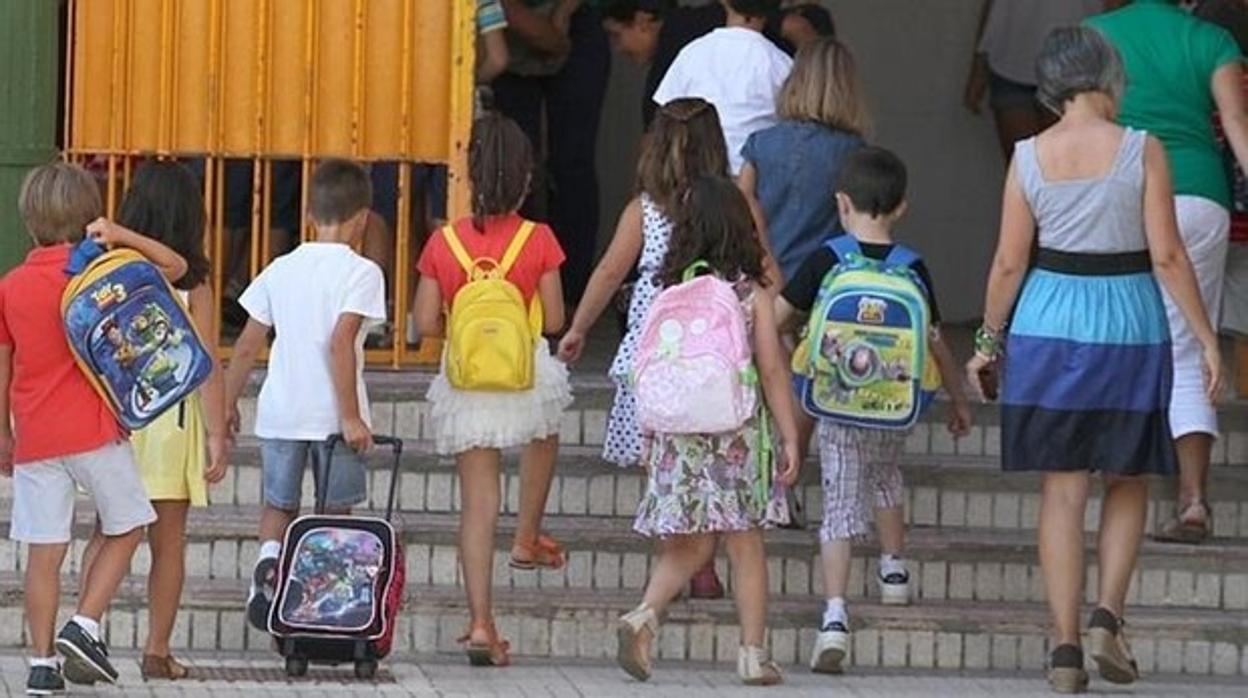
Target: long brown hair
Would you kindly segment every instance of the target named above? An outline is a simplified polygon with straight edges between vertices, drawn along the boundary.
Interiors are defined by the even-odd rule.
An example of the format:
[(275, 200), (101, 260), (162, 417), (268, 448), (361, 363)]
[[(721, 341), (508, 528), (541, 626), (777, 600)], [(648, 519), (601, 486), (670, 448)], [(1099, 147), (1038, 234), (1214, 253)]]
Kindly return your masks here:
[(701, 176), (692, 183), (679, 207), (668, 250), (659, 277), (664, 287), (680, 283), (687, 268), (699, 260), (707, 262), (719, 277), (732, 280), (742, 277), (764, 285), (763, 250), (757, 236), (749, 207), (744, 197), (732, 180), (721, 176)]
[(474, 228), (483, 232), (485, 217), (508, 214), (520, 207), (527, 194), (534, 165), (533, 147), (523, 130), (512, 120), (496, 112), (487, 112), (475, 121), (472, 128), (469, 150), (469, 175), (472, 191), (472, 211)]
[(852, 53), (842, 44), (832, 37), (820, 37), (799, 50), (791, 72), (782, 87), (777, 99), (777, 114), (782, 119), (814, 122), (862, 136), (866, 134), (870, 127)]
[(728, 157), (719, 117), (713, 105), (701, 98), (680, 98), (667, 103), (658, 110), (638, 167), (637, 186), (639, 191), (648, 195), (666, 215), (672, 216), (679, 207), (680, 200), (696, 178), (709, 175), (728, 176)]

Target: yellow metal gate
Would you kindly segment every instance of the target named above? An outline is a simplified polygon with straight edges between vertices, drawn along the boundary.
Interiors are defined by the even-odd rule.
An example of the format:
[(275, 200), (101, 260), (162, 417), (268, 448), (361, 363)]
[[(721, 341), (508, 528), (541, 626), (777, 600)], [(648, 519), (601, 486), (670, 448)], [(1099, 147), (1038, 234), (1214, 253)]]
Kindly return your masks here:
[[(275, 163), (279, 179), (306, 181), (317, 158), (342, 157), (367, 162), (394, 174), (392, 228), (381, 222), (383, 244), (393, 331), (367, 352), (371, 364), (396, 367), (422, 359), (422, 351), (406, 339), (414, 255), (426, 231), (429, 215), (413, 220), (413, 208), (423, 203), (415, 179), (427, 180), (435, 165), (447, 168), (447, 209), (453, 214), (466, 210), (466, 145), (472, 117), (475, 0), (73, 0), (69, 15), (66, 156), (94, 167), (103, 181), (111, 216), (138, 160), (176, 156), (201, 170), (210, 225), (207, 242), (220, 318), (231, 284), (251, 278), (283, 248), (274, 248)], [(306, 188), (298, 186), (298, 231), (277, 231), (307, 239)]]

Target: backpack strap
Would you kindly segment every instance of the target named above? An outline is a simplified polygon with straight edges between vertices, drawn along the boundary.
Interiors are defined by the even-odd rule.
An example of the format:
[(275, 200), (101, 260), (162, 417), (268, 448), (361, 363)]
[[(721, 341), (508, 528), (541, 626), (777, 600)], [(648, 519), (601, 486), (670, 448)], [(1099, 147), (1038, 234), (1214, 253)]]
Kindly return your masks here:
[(901, 244), (896, 244), (884, 260), (885, 264), (892, 266), (902, 266), (911, 267), (920, 260), (919, 255), (913, 250)]
[(689, 282), (698, 276), (700, 272), (706, 271), (713, 273), (713, 270), (707, 261), (700, 259), (690, 264), (684, 271), (682, 275), (682, 282)]
[(524, 220), (509, 244), (499, 265), (499, 270), (504, 277), (509, 273), (526, 244), (530, 238), (535, 226), (533, 222), (528, 220)]
[(852, 235), (846, 234), (842, 234), (826, 241), (825, 246), (837, 256), (838, 260), (843, 262), (851, 254), (862, 255), (862, 249), (858, 242)]
[(442, 229), (445, 240), (453, 256), (471, 280), (476, 264), (463, 245), (456, 232), (453, 225), (447, 224)]

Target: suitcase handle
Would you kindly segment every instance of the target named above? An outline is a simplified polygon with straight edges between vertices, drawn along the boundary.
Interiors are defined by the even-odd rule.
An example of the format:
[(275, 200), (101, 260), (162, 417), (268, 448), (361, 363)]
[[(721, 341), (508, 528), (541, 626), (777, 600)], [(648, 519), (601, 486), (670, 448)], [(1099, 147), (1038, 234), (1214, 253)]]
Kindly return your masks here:
[[(389, 446), (393, 449), (393, 462), (385, 515), (387, 521), (391, 520), (396, 502), (397, 488), (400, 477), (401, 460), (404, 444), (402, 438), (380, 435), (373, 435), (374, 445)], [(323, 486), (319, 488), (316, 496), (315, 513), (324, 514), (326, 508), (329, 485), (329, 477), (333, 460), (333, 455), (337, 448), (345, 443), (341, 434), (336, 433), (329, 436), (326, 443), (329, 452), (325, 465)]]

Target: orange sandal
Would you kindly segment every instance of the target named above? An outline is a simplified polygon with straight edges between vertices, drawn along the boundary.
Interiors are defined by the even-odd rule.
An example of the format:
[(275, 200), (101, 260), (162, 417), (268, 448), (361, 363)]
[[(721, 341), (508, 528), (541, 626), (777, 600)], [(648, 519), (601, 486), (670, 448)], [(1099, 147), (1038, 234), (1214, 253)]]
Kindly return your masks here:
[[(544, 534), (539, 534), (536, 541), (530, 545), (517, 541), (513, 547), (508, 565), (514, 569), (528, 571), (539, 569), (559, 570), (566, 564), (566, 554), (564, 548), (552, 538)], [(518, 552), (525, 557), (518, 557)]]
[(471, 666), (482, 667), (491, 666), (500, 667), (510, 665), (509, 653), (510, 643), (500, 638), (496, 628), (492, 623), (482, 623), (474, 622), (463, 636), (458, 638), (457, 642), (466, 645), (465, 650)]

